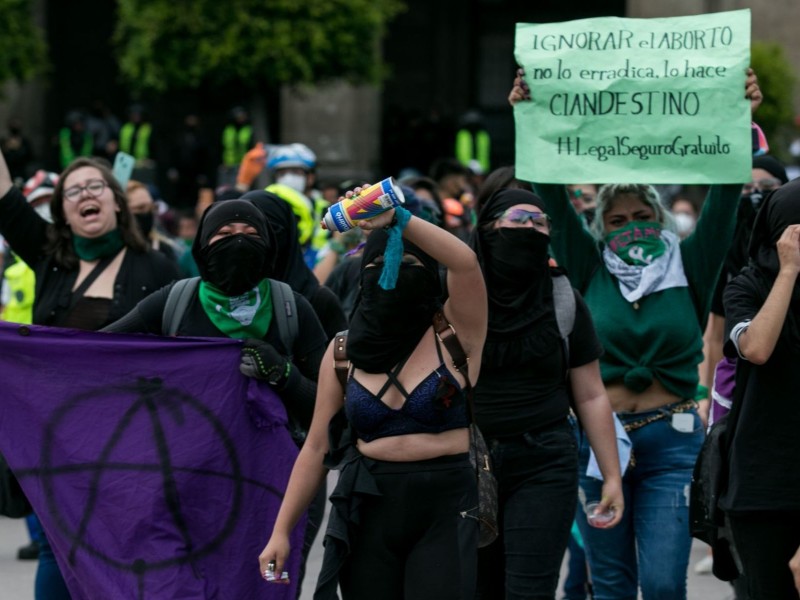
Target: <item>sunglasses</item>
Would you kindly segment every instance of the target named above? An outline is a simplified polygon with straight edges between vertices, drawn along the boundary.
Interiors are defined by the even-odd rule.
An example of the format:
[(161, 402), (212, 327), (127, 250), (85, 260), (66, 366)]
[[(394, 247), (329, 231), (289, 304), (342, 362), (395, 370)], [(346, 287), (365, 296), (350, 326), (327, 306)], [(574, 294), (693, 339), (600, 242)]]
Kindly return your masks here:
[(744, 184), (743, 189), (743, 193), (748, 194), (756, 190), (769, 191), (781, 187), (782, 183), (778, 178), (766, 178), (759, 180)]
[(519, 208), (511, 208), (496, 215), (495, 219), (521, 225), (524, 225), (530, 222), (539, 227), (549, 226), (549, 217), (545, 213), (526, 210)]

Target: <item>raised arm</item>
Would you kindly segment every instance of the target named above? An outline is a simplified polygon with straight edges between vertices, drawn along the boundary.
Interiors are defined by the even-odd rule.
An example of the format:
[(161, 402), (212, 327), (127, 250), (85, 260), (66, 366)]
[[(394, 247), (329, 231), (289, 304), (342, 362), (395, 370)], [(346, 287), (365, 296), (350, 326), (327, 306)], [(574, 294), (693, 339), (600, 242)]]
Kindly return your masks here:
[[(741, 356), (752, 363), (760, 365), (766, 363), (773, 353), (784, 324), (800, 269), (800, 224), (787, 226), (777, 243), (777, 247), (780, 264), (780, 269), (769, 294), (763, 305), (750, 322), (741, 328), (738, 337), (738, 350)], [(735, 289), (730, 293), (726, 292), (726, 313), (729, 300)], [(736, 326), (732, 337), (737, 334)]]
[(6, 239), (15, 253), (27, 264), (32, 267), (42, 253), (43, 247), (46, 242), (46, 232), (47, 224), (27, 202), (21, 191), (14, 187), (11, 175), (2, 152), (0, 152), (0, 232)]
[[(455, 328), (467, 354), (472, 358), (470, 368), (472, 382), (476, 381), (477, 373), (472, 372), (473, 365), (477, 368), (485, 337), (488, 319), (487, 297), (484, 279), (476, 256), (473, 250), (455, 236), (440, 228), (422, 219), (411, 216), (403, 232), (403, 236), (447, 268), (447, 282), (449, 297), (444, 306), (446, 316)], [(394, 217), (394, 208), (368, 221), (362, 222), (361, 227), (366, 230), (379, 228), (390, 224)]]
[[(680, 243), (686, 277), (698, 300), (697, 313), (700, 322), (704, 327), (714, 290), (708, 283), (717, 279), (734, 234), (737, 209), (742, 187), (741, 183), (710, 186), (695, 232)], [(755, 112), (762, 100), (762, 96), (755, 72), (748, 68), (745, 84), (745, 97), (750, 103), (751, 113)]]

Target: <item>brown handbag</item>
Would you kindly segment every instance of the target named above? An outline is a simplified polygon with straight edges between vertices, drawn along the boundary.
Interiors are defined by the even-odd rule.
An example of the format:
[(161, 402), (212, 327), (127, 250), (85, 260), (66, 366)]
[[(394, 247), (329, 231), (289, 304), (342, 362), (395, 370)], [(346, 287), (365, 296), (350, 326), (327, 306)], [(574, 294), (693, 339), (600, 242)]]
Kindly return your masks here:
[(455, 329), (447, 320), (442, 311), (438, 311), (433, 318), (434, 329), (439, 340), (447, 349), (453, 361), (453, 368), (464, 377), (466, 384), (467, 403), (471, 423), (470, 428), (470, 460), (476, 472), (478, 492), (478, 506), (472, 511), (465, 511), (461, 516), (477, 518), (480, 528), (478, 547), (483, 547), (492, 543), (498, 536), (497, 514), (498, 510), (497, 481), (492, 471), (490, 454), (486, 443), (474, 419), (473, 388), (469, 377), (468, 366), (468, 357), (457, 337)]

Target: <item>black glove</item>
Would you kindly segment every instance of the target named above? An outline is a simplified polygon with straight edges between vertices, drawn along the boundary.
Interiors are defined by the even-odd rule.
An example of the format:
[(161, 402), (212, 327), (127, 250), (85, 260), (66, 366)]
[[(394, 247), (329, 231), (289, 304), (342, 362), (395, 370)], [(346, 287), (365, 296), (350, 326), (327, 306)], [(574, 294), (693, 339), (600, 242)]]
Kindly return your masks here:
[(246, 339), (242, 350), (240, 366), (240, 372), (246, 376), (267, 380), (272, 386), (281, 387), (286, 383), (289, 376), (292, 364), (288, 359), (276, 351), (272, 345), (264, 341), (253, 339)]

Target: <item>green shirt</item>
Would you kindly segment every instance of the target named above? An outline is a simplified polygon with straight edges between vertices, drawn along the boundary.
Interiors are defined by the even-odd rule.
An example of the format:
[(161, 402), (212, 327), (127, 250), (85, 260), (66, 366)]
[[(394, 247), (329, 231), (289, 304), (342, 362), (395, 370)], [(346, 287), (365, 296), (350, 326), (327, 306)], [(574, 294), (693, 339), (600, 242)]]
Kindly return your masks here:
[(742, 185), (711, 186), (696, 231), (680, 243), (683, 267), (689, 286), (661, 290), (630, 304), (621, 294), (617, 280), (606, 268), (601, 255), (602, 247), (586, 230), (571, 204), (563, 186), (535, 184), (535, 190), (546, 203), (546, 209), (552, 220), (551, 245), (557, 262), (566, 269), (572, 285), (582, 293), (594, 320), (596, 329), (605, 351), (600, 360), (602, 378), (605, 384), (622, 382), (633, 391), (640, 392), (647, 388), (655, 377), (669, 392), (684, 398), (693, 398), (698, 384), (698, 366), (702, 359), (702, 337), (715, 285), (733, 235), (736, 211)]

